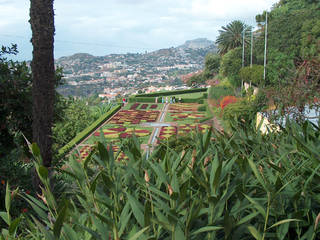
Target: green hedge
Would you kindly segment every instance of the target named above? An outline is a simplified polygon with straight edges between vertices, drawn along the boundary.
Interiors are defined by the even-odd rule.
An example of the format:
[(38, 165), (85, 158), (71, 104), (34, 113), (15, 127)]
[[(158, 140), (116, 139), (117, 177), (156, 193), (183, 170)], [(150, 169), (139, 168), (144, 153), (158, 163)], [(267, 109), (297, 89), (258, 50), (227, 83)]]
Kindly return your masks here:
[(104, 122), (108, 119), (116, 112), (121, 108), (121, 105), (118, 105), (103, 115), (80, 133), (68, 143), (58, 151), (58, 159), (59, 159), (65, 156), (75, 145), (79, 143), (83, 140), (95, 130)]
[[(129, 100), (129, 102), (142, 102), (151, 103), (155, 103), (156, 99), (156, 97), (130, 97)], [(159, 98), (158, 101), (159, 103)], [(161, 99), (160, 100), (161, 102)]]
[(195, 88), (191, 89), (187, 89), (171, 91), (156, 92), (152, 93), (144, 94), (138, 94), (135, 96), (136, 98), (143, 97), (152, 97), (167, 96), (181, 94), (189, 93), (200, 92), (206, 92), (207, 90), (207, 88)]

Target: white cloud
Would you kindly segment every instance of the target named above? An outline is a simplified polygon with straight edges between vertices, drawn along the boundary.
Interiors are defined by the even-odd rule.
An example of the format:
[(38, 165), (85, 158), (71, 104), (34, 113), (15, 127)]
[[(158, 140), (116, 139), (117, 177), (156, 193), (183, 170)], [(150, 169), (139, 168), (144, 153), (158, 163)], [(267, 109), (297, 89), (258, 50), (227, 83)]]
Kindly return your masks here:
[[(55, 10), (56, 42), (55, 48), (57, 57), (77, 52), (87, 52), (97, 55), (101, 55), (114, 52), (139, 51), (146, 49), (155, 49), (179, 45), (188, 40), (199, 37), (206, 37), (213, 40), (216, 38), (219, 29), (233, 20), (239, 19), (254, 26), (254, 16), (269, 8), (279, 0), (168, 0), (67, 0), (54, 0), (54, 6)], [(8, 35), (12, 36), (12, 41), (23, 41), (13, 36), (25, 36), (25, 42), (29, 42), (31, 32), (29, 24), (29, 0), (0, 0), (0, 44), (8, 41)], [(24, 51), (29, 53), (29, 59), (31, 54), (30, 44), (23, 44), (30, 48)]]

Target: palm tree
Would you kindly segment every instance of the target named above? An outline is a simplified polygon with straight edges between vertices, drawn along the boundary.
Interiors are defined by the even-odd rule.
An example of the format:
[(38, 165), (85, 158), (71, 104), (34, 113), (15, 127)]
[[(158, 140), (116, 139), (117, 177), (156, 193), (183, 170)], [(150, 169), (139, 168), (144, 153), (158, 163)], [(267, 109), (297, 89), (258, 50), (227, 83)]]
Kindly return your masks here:
[(243, 36), (243, 31), (245, 35), (245, 43), (249, 43), (249, 38), (251, 30), (251, 27), (238, 20), (236, 20), (229, 23), (226, 27), (222, 25), (222, 30), (219, 30), (219, 35), (217, 39), (216, 40), (216, 44), (218, 44), (218, 52), (222, 55), (223, 55), (229, 51), (229, 50), (242, 46)]
[(54, 42), (54, 34), (55, 30), (54, 25), (54, 19), (53, 0), (30, 0), (30, 23), (32, 31), (33, 58), (31, 64), (33, 83), (32, 91), (33, 103), (33, 141), (38, 144), (43, 161), (43, 165), (47, 167), (51, 167), (52, 153), (52, 131), (51, 131), (53, 119), (55, 92), (55, 74), (53, 46)]

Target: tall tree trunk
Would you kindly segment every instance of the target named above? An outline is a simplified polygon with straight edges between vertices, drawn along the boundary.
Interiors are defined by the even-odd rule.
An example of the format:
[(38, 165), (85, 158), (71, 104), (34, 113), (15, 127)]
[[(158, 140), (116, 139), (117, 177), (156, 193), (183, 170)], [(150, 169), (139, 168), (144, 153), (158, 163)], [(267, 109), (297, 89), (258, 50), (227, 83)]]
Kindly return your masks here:
[(33, 80), (32, 94), (33, 100), (33, 141), (37, 143), (39, 147), (43, 161), (44, 166), (49, 167), (51, 166), (52, 156), (52, 133), (51, 129), (52, 125), (54, 104), (55, 88), (54, 47), (54, 34), (55, 30), (54, 25), (54, 15), (53, 4), (54, 0), (30, 0), (30, 21), (32, 32), (33, 57), (31, 65)]

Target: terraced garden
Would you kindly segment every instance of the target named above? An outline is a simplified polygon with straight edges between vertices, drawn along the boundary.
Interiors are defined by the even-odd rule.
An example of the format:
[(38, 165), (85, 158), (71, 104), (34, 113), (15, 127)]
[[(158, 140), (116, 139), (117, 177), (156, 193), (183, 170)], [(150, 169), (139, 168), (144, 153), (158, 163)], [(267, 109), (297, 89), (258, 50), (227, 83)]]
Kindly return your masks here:
[(146, 149), (146, 146), (155, 146), (163, 141), (167, 141), (170, 137), (185, 135), (197, 131), (204, 132), (210, 129), (211, 125), (207, 123), (200, 123), (199, 120), (207, 117), (206, 112), (199, 112), (198, 109), (201, 105), (196, 103), (179, 103), (169, 104), (147, 103), (140, 103), (129, 103), (112, 116), (112, 117), (80, 144), (80, 152), (79, 152), (81, 159), (85, 159), (89, 154), (92, 149), (92, 146), (101, 139), (101, 137), (105, 138), (107, 143), (112, 145), (112, 149), (118, 161), (124, 160), (127, 158), (124, 154), (119, 152), (119, 146), (122, 141), (135, 135), (139, 140), (143, 149)]

